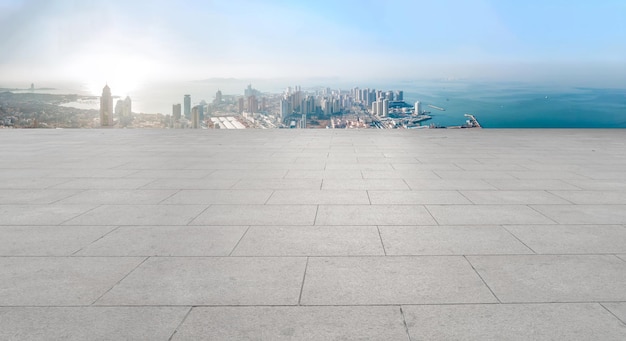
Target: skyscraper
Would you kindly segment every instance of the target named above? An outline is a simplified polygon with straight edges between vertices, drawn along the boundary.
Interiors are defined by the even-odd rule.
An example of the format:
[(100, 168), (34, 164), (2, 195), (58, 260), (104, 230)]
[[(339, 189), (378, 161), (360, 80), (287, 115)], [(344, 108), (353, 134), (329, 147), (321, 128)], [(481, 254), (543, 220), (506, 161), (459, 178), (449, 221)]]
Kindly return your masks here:
[(191, 126), (193, 129), (197, 129), (200, 127), (200, 123), (199, 106), (195, 106), (192, 108), (191, 121)]
[(190, 95), (186, 94), (185, 96), (184, 94), (184, 115), (187, 119), (191, 119), (191, 100)]
[(421, 114), (421, 105), (419, 101), (416, 101), (414, 107), (414, 114), (418, 115)]
[(100, 122), (101, 126), (113, 126), (113, 101), (110, 89), (107, 84), (103, 89), (102, 95), (100, 101)]
[(180, 120), (181, 116), (181, 104), (174, 104), (172, 110), (172, 115), (175, 121), (176, 120)]

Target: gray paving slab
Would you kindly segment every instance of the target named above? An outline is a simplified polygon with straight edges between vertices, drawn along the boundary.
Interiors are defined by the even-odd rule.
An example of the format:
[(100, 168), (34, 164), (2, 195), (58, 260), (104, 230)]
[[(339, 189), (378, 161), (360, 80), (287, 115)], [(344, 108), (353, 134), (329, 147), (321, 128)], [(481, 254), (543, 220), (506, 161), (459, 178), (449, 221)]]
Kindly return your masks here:
[(313, 225), (315, 220), (317, 209), (317, 205), (212, 205), (190, 223), (192, 225)]
[(207, 205), (101, 205), (94, 209), (65, 222), (64, 225), (185, 225), (189, 223), (202, 212), (207, 208)]
[(622, 191), (626, 190), (626, 179), (616, 180), (578, 180), (568, 179), (567, 182), (574, 186), (581, 189), (588, 190)]
[(505, 228), (513, 234), (526, 245), (539, 254), (603, 254), (626, 253), (626, 227), (619, 225), (513, 225)]
[(327, 256), (384, 255), (378, 229), (374, 226), (251, 226), (232, 253), (236, 256)]
[(512, 191), (499, 190), (495, 191), (459, 191), (474, 204), (571, 204), (571, 202), (561, 197), (546, 191), (538, 191), (518, 190)]
[(307, 258), (269, 257), (159, 257), (150, 258), (96, 302), (97, 305), (297, 305)]
[(186, 169), (182, 170), (174, 169), (175, 170), (167, 169), (149, 169), (145, 170), (135, 170), (131, 173), (125, 176), (127, 178), (134, 178), (157, 179), (200, 179), (209, 176), (214, 170), (204, 170)]
[(154, 181), (154, 179), (144, 179), (122, 178), (76, 178), (72, 180), (64, 180), (63, 182), (53, 186), (50, 188), (61, 189), (80, 189), (84, 190), (93, 189), (137, 189)]
[(279, 189), (286, 190), (321, 189), (322, 179), (243, 179), (236, 182), (232, 187), (232, 189), (262, 189), (279, 190)]
[(602, 303), (603, 306), (607, 309), (619, 319), (620, 319), (622, 323), (626, 324), (626, 302), (619, 302), (617, 303)]
[(533, 252), (503, 228), (499, 226), (380, 226), (379, 229), (383, 244), (387, 255), (443, 255), (498, 254), (532, 254)]
[(509, 171), (508, 173), (512, 175), (518, 179), (556, 179), (560, 180), (575, 179), (587, 179), (589, 178), (576, 173), (565, 171), (539, 171), (525, 170), (523, 171)]
[(462, 170), (458, 165), (451, 163), (391, 163), (393, 169), (398, 170), (415, 170), (419, 171), (434, 170)]
[(69, 256), (80, 249), (103, 236), (114, 229), (114, 226), (0, 226), (0, 256)]
[(64, 190), (42, 189), (34, 189), (30, 190), (22, 189), (16, 189), (10, 190), (0, 189), (0, 204), (51, 204), (80, 192), (80, 190)]
[(106, 204), (113, 205), (127, 204), (132, 205), (144, 205), (157, 204), (176, 193), (176, 190), (117, 190), (97, 189), (95, 190), (86, 190), (67, 197), (64, 199), (57, 202), (60, 204), (87, 204), (102, 205)]
[(535, 179), (513, 180), (507, 180), (489, 179), (485, 181), (493, 187), (500, 190), (579, 190), (582, 189), (575, 184), (578, 183), (571, 180), (566, 181), (558, 179)]
[(368, 179), (432, 179), (440, 179), (440, 177), (431, 170), (362, 170), (363, 178)]
[(467, 179), (469, 182), (473, 179), (515, 179), (515, 177), (508, 172), (502, 171), (492, 171), (488, 170), (482, 171), (454, 171), (438, 170), (433, 171), (443, 179)]
[(601, 190), (591, 191), (583, 190), (585, 191), (552, 191), (552, 193), (561, 197), (575, 204), (604, 204), (608, 205), (613, 204), (626, 204), (626, 190), (622, 191), (599, 191)]
[(483, 180), (477, 179), (405, 179), (405, 181), (412, 190), (484, 190), (495, 190), (495, 187)]
[(144, 258), (113, 257), (0, 257), (0, 288), (0, 306), (27, 306), (90, 305), (144, 260)]
[(532, 205), (533, 208), (548, 217), (561, 224), (626, 224), (626, 205)]
[[(56, 178), (68, 178), (72, 179), (85, 178), (102, 178), (117, 179), (127, 177), (137, 177), (135, 176), (130, 176), (138, 171), (132, 170), (110, 169), (90, 169), (70, 168), (72, 169), (67, 169), (55, 170), (50, 172), (45, 177)], [(148, 176), (143, 178), (149, 178)]]
[(77, 255), (92, 256), (228, 256), (246, 231), (247, 226), (230, 226), (226, 227), (220, 226), (123, 226), (91, 244), (85, 246)]
[(331, 170), (290, 170), (285, 177), (287, 179), (362, 179), (363, 177), (361, 170), (357, 169), (335, 169)]
[(440, 225), (489, 225), (512, 224), (550, 224), (555, 222), (540, 213), (525, 205), (425, 205), (428, 210)]
[(214, 204), (264, 204), (269, 199), (273, 192), (270, 190), (181, 190), (161, 202), (161, 204), (187, 205), (192, 204), (201, 204), (205, 205)]
[(315, 220), (315, 225), (436, 225), (435, 221), (425, 208), (421, 205), (320, 205)]
[(227, 169), (223, 170), (216, 170), (209, 175), (208, 177), (212, 179), (280, 179), (284, 178), (287, 173), (287, 170), (279, 169), (258, 169), (240, 170)]
[(500, 300), (507, 303), (520, 302), (564, 302), (621, 301), (626, 300), (626, 263), (611, 255), (520, 255), (516, 256), (471, 256), (467, 257), (486, 283)]
[(598, 304), (484, 304), (480, 305), (448, 305), (402, 306), (411, 340), (439, 340), (443, 341), (452, 340), (491, 340), (495, 341), (504, 340), (620, 340), (626, 339), (626, 327)]
[(385, 163), (355, 163), (351, 164), (347, 163), (327, 163), (322, 169), (329, 170), (387, 170), (392, 170), (393, 168), (391, 164)]
[(471, 204), (471, 202), (457, 191), (450, 191), (440, 190), (442, 191), (426, 190), (400, 191), (383, 191), (369, 190), (368, 194), (372, 204), (393, 204), (397, 205), (408, 204)]
[(399, 307), (386, 306), (350, 307), (202, 307), (194, 308), (171, 340), (311, 340), (408, 340)]
[(68, 179), (48, 178), (18, 178), (4, 177), (0, 179), (0, 189), (4, 190), (17, 189), (46, 189), (69, 181)]
[(0, 340), (39, 340), (43, 341), (98, 340), (168, 340), (190, 309), (186, 307), (0, 307)]
[(64, 205), (52, 204), (50, 205), (0, 205), (0, 225), (57, 225), (97, 207), (93, 205)]
[(620, 254), (622, 255), (617, 255), (617, 257), (622, 259), (622, 260), (626, 261), (626, 254)]
[(418, 257), (315, 257), (309, 259), (302, 293), (301, 304), (306, 305), (366, 305), (389, 304), (438, 304), (461, 303), (494, 303), (496, 299), (463, 257), (447, 256), (422, 256)]
[(273, 192), (266, 204), (310, 204), (357, 204), (366, 205), (370, 204), (367, 191), (361, 190), (278, 190)]
[(208, 177), (210, 178), (194, 179), (189, 179), (185, 178), (181, 179), (165, 179), (149, 180), (151, 181), (140, 188), (144, 189), (173, 189), (177, 190), (188, 189), (194, 190), (201, 189), (230, 189), (237, 183), (238, 179), (217, 179)]
[(408, 190), (410, 189), (406, 182), (402, 179), (324, 179), (321, 188), (325, 190)]

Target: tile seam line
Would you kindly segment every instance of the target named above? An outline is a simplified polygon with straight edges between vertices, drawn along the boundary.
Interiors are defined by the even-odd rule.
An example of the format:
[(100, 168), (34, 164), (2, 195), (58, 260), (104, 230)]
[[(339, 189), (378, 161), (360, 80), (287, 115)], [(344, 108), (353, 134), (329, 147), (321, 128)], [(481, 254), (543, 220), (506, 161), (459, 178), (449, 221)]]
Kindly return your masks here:
[(147, 261), (150, 257), (144, 257), (144, 259), (120, 279), (107, 290), (94, 300), (89, 306), (93, 306), (103, 297), (107, 294), (115, 287), (120, 283), (138, 268)]
[(307, 257), (303, 274), (301, 287), (300, 290), (298, 301), (296, 306), (302, 306), (301, 301), (302, 303), (302, 296), (303, 294), (306, 277), (307, 272), (308, 268), (309, 261), (309, 257)]
[(96, 243), (110, 234), (119, 229), (120, 229), (121, 225), (116, 225), (118, 226), (115, 226), (109, 231), (104, 234), (86, 245), (81, 247), (77, 250), (72, 253), (71, 252), (71, 256), (75, 256), (78, 253), (82, 251), (92, 245)]
[(178, 190), (174, 190), (172, 194), (169, 195), (158, 202), (157, 201), (156, 205), (161, 205), (166, 201), (172, 198), (178, 194), (178, 193), (182, 192), (182, 189), (176, 189)]
[(474, 266), (467, 257), (468, 256), (464, 255), (462, 256), (471, 267), (483, 283), (486, 286), (493, 296), (498, 302), (498, 303), (502, 304), (502, 302), (500, 299), (486, 282), (475, 267)]
[[(58, 226), (66, 226), (64, 224), (69, 222), (80, 217), (85, 215), (101, 207), (106, 206), (104, 205), (93, 205), (95, 206), (90, 209), (77, 215), (65, 220), (55, 225)], [(106, 223), (105, 225), (101, 225), (103, 226), (107, 226)], [(109, 226), (111, 225), (110, 223)]]
[(234, 252), (245, 236), (248, 232), (250, 230), (251, 226), (248, 226), (231, 251), (229, 252), (228, 257), (231, 257)]
[(172, 340), (174, 336), (178, 333), (178, 331), (182, 326), (188, 317), (191, 313), (194, 308), (194, 306), (190, 306), (188, 310), (185, 315), (181, 320), (180, 322), (173, 331), (169, 338), (166, 340), (170, 341)]
[(604, 305), (607, 303), (611, 303), (609, 302), (599, 302), (596, 304), (598, 304), (619, 321), (623, 324), (626, 325), (626, 320), (623, 320), (614, 313), (608, 308)]
[(399, 309), (402, 319), (403, 324), (408, 340), (408, 341), (412, 341), (412, 340), (409, 329), (406, 319), (405, 314), (403, 310), (403, 306), (401, 305), (400, 305)]
[(523, 241), (506, 227), (506, 225), (501, 225), (499, 226), (521, 243), (531, 251), (535, 254), (539, 254), (538, 253)]
[[(194, 217), (187, 222), (188, 223), (183, 226), (192, 226), (191, 224), (199, 217), (204, 213), (211, 207), (213, 206), (213, 204), (209, 204), (207, 207), (200, 212)], [(237, 226), (236, 224), (235, 226)]]

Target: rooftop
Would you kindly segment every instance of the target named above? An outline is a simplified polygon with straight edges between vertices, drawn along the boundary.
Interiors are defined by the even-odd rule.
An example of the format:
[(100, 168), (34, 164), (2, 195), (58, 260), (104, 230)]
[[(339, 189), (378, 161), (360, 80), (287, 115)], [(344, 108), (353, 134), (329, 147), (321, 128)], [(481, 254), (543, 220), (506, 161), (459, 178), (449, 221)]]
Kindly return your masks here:
[(2, 158), (0, 165), (0, 340), (200, 340), (357, 340), (544, 340), (626, 340), (626, 133), (620, 130), (264, 130), (8, 130), (0, 131)]

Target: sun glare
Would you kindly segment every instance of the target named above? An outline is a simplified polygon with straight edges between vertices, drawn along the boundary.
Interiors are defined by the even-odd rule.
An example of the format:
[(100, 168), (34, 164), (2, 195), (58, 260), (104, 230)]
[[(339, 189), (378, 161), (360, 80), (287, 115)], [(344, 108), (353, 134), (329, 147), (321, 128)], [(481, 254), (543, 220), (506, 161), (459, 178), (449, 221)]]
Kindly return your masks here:
[(108, 84), (114, 96), (122, 96), (133, 95), (133, 92), (139, 89), (142, 83), (150, 76), (150, 72), (155, 70), (156, 67), (152, 61), (141, 58), (117, 55), (109, 55), (96, 58), (84, 58), (81, 60), (87, 60), (91, 63), (77, 63), (73, 65), (74, 74), (83, 80), (83, 87), (85, 91), (94, 96), (101, 95), (103, 87)]

